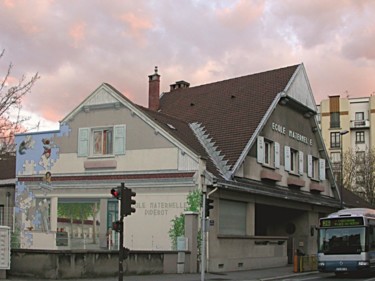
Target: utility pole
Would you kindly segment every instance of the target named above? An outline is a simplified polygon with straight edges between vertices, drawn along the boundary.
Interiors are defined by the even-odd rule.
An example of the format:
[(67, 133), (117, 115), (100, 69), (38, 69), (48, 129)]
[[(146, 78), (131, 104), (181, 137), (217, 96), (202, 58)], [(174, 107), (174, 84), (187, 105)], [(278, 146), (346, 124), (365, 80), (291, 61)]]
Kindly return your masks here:
[(205, 252), (206, 248), (206, 216), (205, 218), (206, 210), (206, 193), (202, 193), (202, 218), (201, 233), (202, 238), (201, 249), (201, 281), (204, 281), (205, 279), (205, 264), (206, 256)]

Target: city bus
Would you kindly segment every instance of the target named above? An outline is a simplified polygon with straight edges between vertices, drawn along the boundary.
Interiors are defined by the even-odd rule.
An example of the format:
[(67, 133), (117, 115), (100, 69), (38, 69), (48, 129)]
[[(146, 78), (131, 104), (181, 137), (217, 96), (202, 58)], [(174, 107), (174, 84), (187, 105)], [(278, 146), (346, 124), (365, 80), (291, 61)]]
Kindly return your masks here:
[(320, 219), (319, 233), (318, 238), (318, 270), (321, 272), (333, 272), (337, 275), (346, 273), (363, 272), (370, 272), (375, 270), (375, 210), (363, 208), (353, 208), (351, 209), (344, 209), (331, 214), (326, 217)]

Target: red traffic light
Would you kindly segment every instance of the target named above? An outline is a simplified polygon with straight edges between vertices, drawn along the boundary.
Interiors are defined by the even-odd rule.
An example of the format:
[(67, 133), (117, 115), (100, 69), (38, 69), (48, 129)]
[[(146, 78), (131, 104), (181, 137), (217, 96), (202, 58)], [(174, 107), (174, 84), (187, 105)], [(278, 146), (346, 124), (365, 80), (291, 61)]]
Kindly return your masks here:
[(111, 191), (112, 196), (116, 198), (116, 199), (120, 199), (120, 191), (119, 193), (118, 189), (116, 189), (112, 188)]
[(116, 232), (122, 232), (123, 230), (123, 222), (121, 221), (116, 221), (112, 222), (112, 229)]

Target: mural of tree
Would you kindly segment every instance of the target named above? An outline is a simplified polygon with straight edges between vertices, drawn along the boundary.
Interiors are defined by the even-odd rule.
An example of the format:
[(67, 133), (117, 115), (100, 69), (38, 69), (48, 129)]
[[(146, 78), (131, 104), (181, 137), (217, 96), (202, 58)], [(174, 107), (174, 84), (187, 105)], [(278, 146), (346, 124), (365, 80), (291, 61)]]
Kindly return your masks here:
[(71, 229), (71, 233), (73, 233), (73, 228), (74, 220), (81, 220), (82, 230), (84, 225), (84, 221), (91, 217), (93, 218), (93, 243), (96, 243), (96, 216), (99, 210), (98, 203), (58, 203), (58, 218), (66, 218), (70, 220)]
[[(183, 213), (182, 213), (178, 216), (174, 216), (176, 217), (170, 221), (172, 225), (169, 231), (169, 236), (171, 240), (172, 245), (172, 249), (175, 250), (177, 249), (177, 237), (182, 236), (184, 236), (185, 223), (184, 218), (185, 218)], [(196, 189), (196, 190), (190, 192), (187, 197), (187, 206), (184, 211), (188, 211), (199, 212), (201, 208), (201, 206), (202, 194), (200, 190)]]

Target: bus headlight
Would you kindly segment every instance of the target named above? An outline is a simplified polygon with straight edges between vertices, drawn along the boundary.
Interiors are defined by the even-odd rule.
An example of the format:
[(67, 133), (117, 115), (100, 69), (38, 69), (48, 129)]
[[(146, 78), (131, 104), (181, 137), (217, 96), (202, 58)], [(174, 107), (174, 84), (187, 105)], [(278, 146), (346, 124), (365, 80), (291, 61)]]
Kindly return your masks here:
[(319, 262), (318, 265), (319, 268), (324, 268), (325, 266), (325, 262)]
[(363, 267), (368, 267), (369, 265), (369, 261), (359, 261), (358, 264), (358, 266)]

